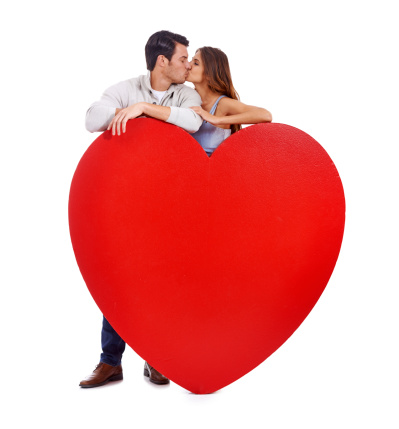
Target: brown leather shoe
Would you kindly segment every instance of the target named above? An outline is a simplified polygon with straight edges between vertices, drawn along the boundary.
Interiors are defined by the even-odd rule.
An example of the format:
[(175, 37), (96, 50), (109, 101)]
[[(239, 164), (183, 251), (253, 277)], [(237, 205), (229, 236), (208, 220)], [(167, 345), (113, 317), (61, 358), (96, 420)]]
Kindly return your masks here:
[(92, 374), (88, 376), (80, 382), (79, 386), (83, 388), (91, 388), (101, 386), (111, 381), (117, 381), (123, 379), (123, 373), (121, 365), (114, 367), (105, 363), (100, 362), (96, 367)]
[(165, 377), (152, 367), (146, 362), (145, 361), (144, 372), (144, 376), (149, 377), (149, 381), (156, 384), (160, 385), (167, 384), (169, 383), (169, 379)]

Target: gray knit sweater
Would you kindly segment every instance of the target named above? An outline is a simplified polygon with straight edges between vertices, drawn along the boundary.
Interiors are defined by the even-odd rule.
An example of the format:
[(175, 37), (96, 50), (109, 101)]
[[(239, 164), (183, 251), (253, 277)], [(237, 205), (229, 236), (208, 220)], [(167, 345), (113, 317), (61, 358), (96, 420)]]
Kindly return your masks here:
[(184, 129), (190, 133), (196, 132), (200, 127), (202, 123), (201, 117), (188, 107), (195, 106), (201, 106), (202, 103), (199, 94), (193, 89), (182, 84), (172, 84), (164, 95), (160, 103), (152, 91), (150, 83), (150, 74), (144, 75), (121, 82), (107, 89), (103, 94), (100, 100), (92, 104), (89, 108), (86, 115), (86, 127), (89, 132), (105, 131), (114, 116), (116, 108), (125, 108), (135, 103), (144, 102), (171, 107), (171, 112), (169, 117), (166, 122), (176, 125)]

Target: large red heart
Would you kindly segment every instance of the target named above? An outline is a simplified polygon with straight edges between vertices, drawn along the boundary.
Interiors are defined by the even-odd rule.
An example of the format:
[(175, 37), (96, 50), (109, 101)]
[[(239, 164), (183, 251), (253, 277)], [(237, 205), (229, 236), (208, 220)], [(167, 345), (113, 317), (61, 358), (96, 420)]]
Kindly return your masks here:
[(114, 328), (137, 353), (173, 381), (194, 393), (209, 393), (228, 385), (256, 367), (286, 341), (302, 322), (320, 297), (333, 271), (339, 252), (344, 229), (345, 205), (343, 189), (337, 170), (326, 152), (313, 138), (298, 129), (282, 124), (261, 124), (246, 128), (226, 139), (209, 159), (195, 140), (180, 128), (151, 119), (129, 120), (126, 134), (113, 137), (109, 131), (99, 136), (82, 157), (72, 181), (69, 205), (70, 232), (77, 261), (85, 282), (99, 307)]

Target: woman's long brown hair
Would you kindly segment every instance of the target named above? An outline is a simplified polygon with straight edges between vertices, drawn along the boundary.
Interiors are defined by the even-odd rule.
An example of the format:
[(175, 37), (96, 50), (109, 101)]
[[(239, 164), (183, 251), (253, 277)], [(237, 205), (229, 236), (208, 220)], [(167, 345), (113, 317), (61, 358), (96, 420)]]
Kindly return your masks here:
[[(239, 100), (239, 97), (233, 85), (231, 75), (228, 59), (225, 53), (219, 49), (207, 46), (198, 49), (197, 52), (200, 52), (204, 67), (204, 72), (207, 79), (209, 88), (214, 92), (221, 95), (225, 95), (233, 99)], [(242, 128), (240, 124), (234, 124), (230, 126), (232, 133), (236, 132)]]

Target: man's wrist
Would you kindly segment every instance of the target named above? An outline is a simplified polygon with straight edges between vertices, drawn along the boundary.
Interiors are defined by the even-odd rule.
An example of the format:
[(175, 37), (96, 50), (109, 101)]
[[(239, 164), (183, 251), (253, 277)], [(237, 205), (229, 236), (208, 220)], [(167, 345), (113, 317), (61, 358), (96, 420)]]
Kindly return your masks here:
[(144, 115), (148, 115), (146, 116), (150, 115), (148, 108), (148, 106), (152, 106), (148, 103), (144, 102), (139, 102), (140, 108), (142, 113), (140, 114)]

